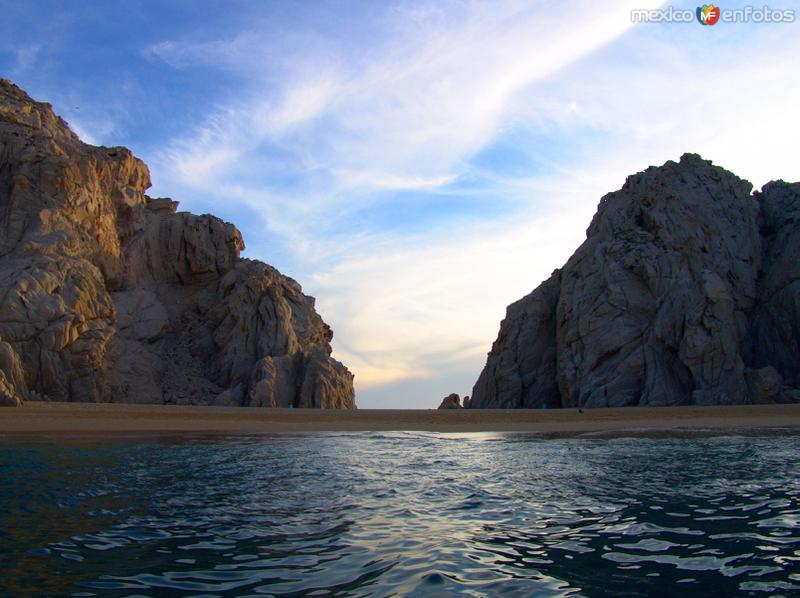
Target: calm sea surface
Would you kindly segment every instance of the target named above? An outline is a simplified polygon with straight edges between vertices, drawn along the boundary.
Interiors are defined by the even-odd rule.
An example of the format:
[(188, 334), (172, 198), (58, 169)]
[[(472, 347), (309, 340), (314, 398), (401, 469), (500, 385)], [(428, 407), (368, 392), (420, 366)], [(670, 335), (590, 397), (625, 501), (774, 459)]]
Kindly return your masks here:
[(0, 441), (0, 596), (481, 596), (800, 595), (800, 436), (687, 439), (542, 440), (510, 435), (460, 435), (413, 433), (291, 435), (248, 438), (62, 443)]

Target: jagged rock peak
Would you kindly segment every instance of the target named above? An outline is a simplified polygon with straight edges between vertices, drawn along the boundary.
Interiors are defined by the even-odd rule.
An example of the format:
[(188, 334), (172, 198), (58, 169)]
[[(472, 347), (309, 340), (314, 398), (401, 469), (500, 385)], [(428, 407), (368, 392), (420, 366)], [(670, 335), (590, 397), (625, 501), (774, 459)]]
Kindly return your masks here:
[(751, 194), (752, 184), (696, 155), (686, 153), (677, 163), (672, 161), (629, 177), (621, 189), (602, 198), (584, 242), (566, 264), (530, 294), (509, 306), (486, 364), (474, 387), (470, 408), (722, 404), (797, 401), (800, 397), (800, 236), (796, 223), (800, 220), (800, 184), (769, 182), (760, 193)]
[(216, 217), (177, 211), (178, 201), (146, 196), (151, 177), (145, 164), (125, 148), (97, 147), (82, 143), (48, 104), (36, 102), (10, 81), (0, 80), (0, 317), (0, 404), (17, 404), (26, 399), (45, 400), (354, 408), (353, 375), (330, 355), (332, 331), (314, 310), (314, 299), (303, 294), (299, 284), (264, 263), (239, 258), (244, 245), (238, 229)]

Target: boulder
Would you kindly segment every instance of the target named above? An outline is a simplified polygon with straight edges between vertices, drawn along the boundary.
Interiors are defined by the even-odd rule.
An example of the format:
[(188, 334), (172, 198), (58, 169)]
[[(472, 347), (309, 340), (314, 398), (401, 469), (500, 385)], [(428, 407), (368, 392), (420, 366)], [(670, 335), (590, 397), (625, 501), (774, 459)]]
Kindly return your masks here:
[(442, 399), (441, 403), (438, 409), (462, 409), (461, 400), (460, 396), (456, 393), (452, 393)]
[(746, 381), (750, 399), (753, 404), (768, 404), (781, 402), (784, 386), (783, 379), (779, 372), (772, 366), (769, 366), (758, 369), (749, 369), (745, 370)]

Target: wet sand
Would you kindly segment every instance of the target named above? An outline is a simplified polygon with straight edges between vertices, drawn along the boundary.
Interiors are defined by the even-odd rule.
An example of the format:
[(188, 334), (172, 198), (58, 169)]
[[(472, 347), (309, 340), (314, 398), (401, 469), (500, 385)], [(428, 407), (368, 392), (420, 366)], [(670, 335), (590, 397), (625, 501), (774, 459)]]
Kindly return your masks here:
[(324, 410), (235, 408), (188, 406), (49, 403), (30, 402), (21, 407), (0, 409), (0, 439), (8, 439), (22, 435), (54, 435), (124, 437), (145, 434), (199, 433), (218, 434), (260, 434), (298, 432), (419, 431), (462, 433), (481, 432), (525, 432), (548, 437), (669, 436), (735, 434), (800, 434), (800, 405), (750, 405), (746, 406), (590, 409), (580, 413), (574, 409), (552, 410), (377, 410), (366, 409), (352, 411)]

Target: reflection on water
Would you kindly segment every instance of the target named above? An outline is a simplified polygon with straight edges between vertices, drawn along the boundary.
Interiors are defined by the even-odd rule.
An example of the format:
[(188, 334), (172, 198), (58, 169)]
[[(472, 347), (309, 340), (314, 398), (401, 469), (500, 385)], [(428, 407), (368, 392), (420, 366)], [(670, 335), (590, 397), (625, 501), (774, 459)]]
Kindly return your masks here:
[(0, 595), (25, 596), (33, 589), (47, 596), (233, 596), (544, 595), (770, 595), (800, 592), (800, 437), (678, 439), (540, 440), (511, 436), (390, 433), (295, 435), (250, 439), (64, 444), (34, 443), (0, 444)]

